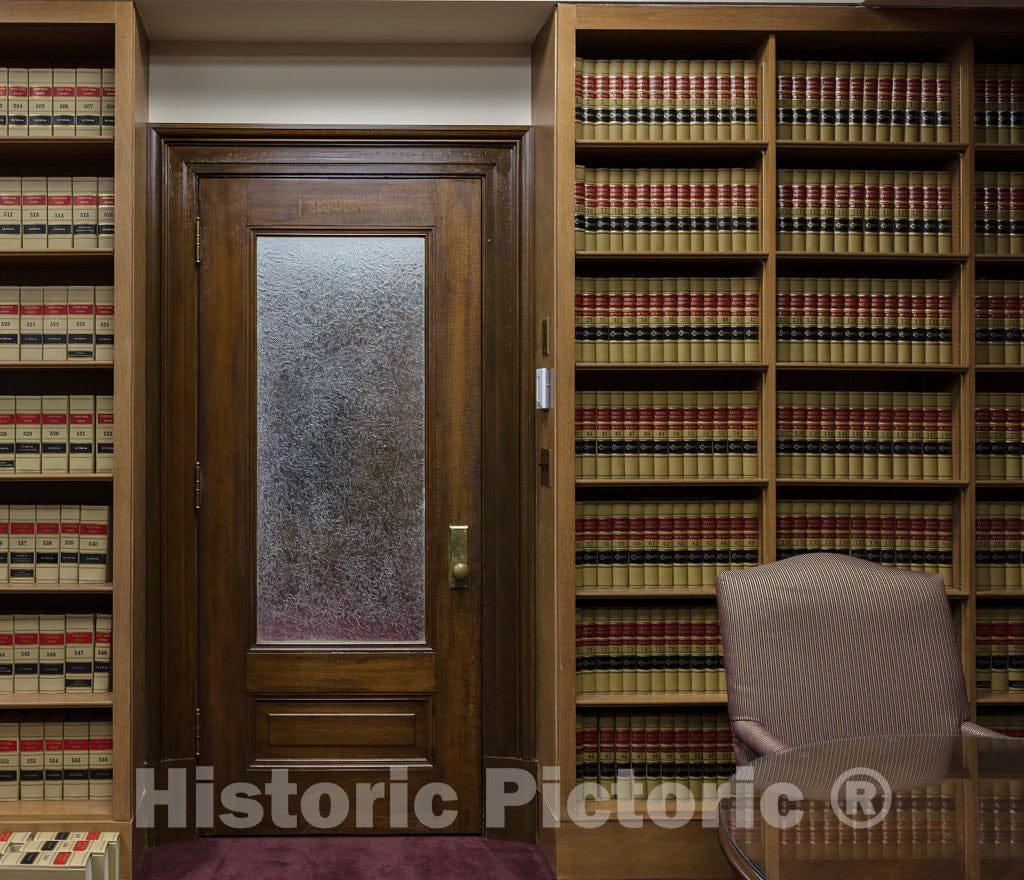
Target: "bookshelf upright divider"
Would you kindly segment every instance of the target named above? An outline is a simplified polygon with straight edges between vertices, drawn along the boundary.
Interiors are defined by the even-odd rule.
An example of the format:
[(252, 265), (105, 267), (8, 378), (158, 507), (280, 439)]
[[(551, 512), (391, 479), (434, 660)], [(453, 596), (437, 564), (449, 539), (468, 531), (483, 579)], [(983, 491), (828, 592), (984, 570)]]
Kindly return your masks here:
[(111, 507), (110, 582), (73, 584), (4, 583), (0, 588), (0, 613), (31, 612), (61, 613), (84, 608), (113, 615), (111, 692), (86, 694), (0, 695), (0, 711), (39, 708), (101, 709), (110, 713), (113, 727), (113, 794), (110, 800), (24, 800), (0, 803), (3, 830), (117, 831), (120, 835), (122, 880), (131, 876), (140, 841), (135, 839), (135, 768), (142, 763), (142, 698), (145, 488), (145, 300), (147, 44), (132, 3), (107, 0), (0, 0), (0, 66), (54, 68), (111, 68), (114, 72), (115, 106), (113, 136), (0, 136), (0, 163), (10, 175), (97, 175), (114, 178), (114, 248), (6, 250), (0, 253), (0, 285), (112, 285), (114, 290), (114, 355), (112, 361), (0, 362), (0, 394), (39, 394), (96, 393), (114, 396), (114, 473), (4, 473), (0, 487), (0, 504), (102, 504)]
[[(913, 532), (882, 548), (901, 564), (947, 571), (947, 589), (958, 627), (972, 713), (1020, 705), (1024, 676), (1007, 694), (976, 692), (976, 605), (990, 610), (1024, 606), (1023, 587), (976, 587), (976, 512), (978, 502), (1024, 501), (1024, 479), (979, 477), (975, 466), (975, 414), (980, 392), (1002, 394), (1020, 388), (1024, 363), (979, 363), (975, 340), (976, 279), (1024, 281), (1024, 254), (980, 252), (975, 233), (976, 170), (1024, 171), (1024, 144), (984, 142), (975, 126), (975, 64), (1010, 62), (1024, 29), (1024, 14), (1012, 11), (964, 12), (813, 7), (687, 7), (632, 4), (560, 5), (534, 45), (536, 316), (553, 326), (551, 353), (539, 353), (538, 365), (554, 368), (554, 410), (538, 417), (538, 445), (551, 449), (551, 480), (538, 484), (538, 654), (543, 674), (539, 688), (539, 761), (560, 766), (563, 808), (576, 781), (588, 782), (588, 739), (574, 734), (576, 716), (646, 706), (668, 712), (722, 712), (719, 697), (683, 692), (576, 694), (574, 616), (579, 607), (612, 609), (621, 601), (696, 607), (714, 597), (707, 583), (695, 591), (576, 586), (577, 550), (585, 567), (609, 551), (584, 521), (579, 545), (575, 527), (577, 502), (753, 498), (760, 512), (759, 562), (771, 561), (784, 551), (780, 511), (797, 505), (818, 511), (817, 529), (879, 515), (929, 530), (922, 545), (913, 545)], [(610, 476), (574, 478), (576, 442), (586, 451), (589, 434), (573, 432), (577, 392), (649, 389), (757, 388), (759, 464), (756, 479), (650, 480)], [(759, 362), (599, 364), (574, 359), (576, 277), (741, 276), (756, 274), (760, 284)], [(760, 240), (757, 252), (577, 252), (573, 234), (575, 203), (573, 169), (576, 165), (658, 169), (746, 165), (760, 168)], [(575, 138), (575, 59), (621, 65), (624, 77), (673, 59), (754, 59), (759, 70), (758, 127), (752, 140), (622, 141)], [(862, 406), (899, 406), (931, 424), (898, 451), (927, 449), (937, 458), (897, 470), (886, 442), (905, 442), (882, 421), (878, 464), (857, 472), (815, 466), (802, 477), (781, 469), (788, 425), (782, 422), (781, 396), (806, 392), (817, 406)], [(794, 170), (827, 171), (826, 193), (836, 171), (860, 170), (910, 197), (881, 231), (890, 243), (870, 253), (848, 232), (837, 250), (830, 230), (807, 246), (779, 246), (780, 172)], [(560, 878), (661, 876), (723, 872), (713, 833), (689, 825), (671, 833), (647, 823), (641, 832), (647, 854), (641, 857), (615, 822), (585, 833), (565, 821), (560, 828), (542, 829), (541, 841)], [(893, 116), (853, 118), (873, 106), (848, 104), (836, 130), (779, 137), (779, 68), (783, 61), (821, 65), (826, 79), (875, 64), (911, 81), (920, 106), (872, 93)], [(819, 285), (822, 278), (830, 284), (813, 317), (815, 346), (782, 355), (776, 344), (792, 327), (781, 310), (783, 284)], [(941, 174), (950, 174), (948, 247), (942, 247)], [(949, 65), (948, 120), (943, 115), (942, 65)], [(832, 546), (820, 531), (806, 549)], [(910, 316), (887, 311), (905, 297)], [(857, 306), (856, 321), (836, 310)], [(580, 663), (591, 648), (583, 631)], [(929, 228), (934, 243), (913, 240)], [(946, 442), (952, 446), (944, 470), (941, 453)], [(601, 93), (594, 112), (608, 110)], [(824, 430), (847, 431), (838, 420)], [(627, 110), (633, 84), (625, 82)], [(937, 348), (913, 347), (937, 339)]]

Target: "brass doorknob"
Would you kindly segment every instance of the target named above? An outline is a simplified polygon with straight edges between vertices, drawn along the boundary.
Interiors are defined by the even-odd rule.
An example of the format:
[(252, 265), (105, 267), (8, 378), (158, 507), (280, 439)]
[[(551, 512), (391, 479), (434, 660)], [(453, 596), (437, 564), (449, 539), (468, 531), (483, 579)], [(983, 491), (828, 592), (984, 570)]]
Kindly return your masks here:
[(454, 565), (451, 570), (451, 576), (456, 580), (461, 582), (467, 580), (470, 575), (470, 571), (469, 566), (465, 563), (460, 562)]

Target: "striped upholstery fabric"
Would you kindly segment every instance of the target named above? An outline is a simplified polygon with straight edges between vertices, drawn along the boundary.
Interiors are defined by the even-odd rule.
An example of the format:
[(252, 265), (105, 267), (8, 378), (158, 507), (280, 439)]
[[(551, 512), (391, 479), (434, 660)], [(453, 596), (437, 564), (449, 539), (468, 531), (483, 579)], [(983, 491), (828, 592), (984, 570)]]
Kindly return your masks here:
[(958, 642), (942, 580), (938, 575), (899, 570), (839, 554), (816, 552), (718, 576), (717, 599), (727, 677), (729, 712), (739, 762), (746, 762), (755, 756), (806, 743), (861, 736), (914, 733), (995, 735), (981, 728), (963, 729), (969, 714)]

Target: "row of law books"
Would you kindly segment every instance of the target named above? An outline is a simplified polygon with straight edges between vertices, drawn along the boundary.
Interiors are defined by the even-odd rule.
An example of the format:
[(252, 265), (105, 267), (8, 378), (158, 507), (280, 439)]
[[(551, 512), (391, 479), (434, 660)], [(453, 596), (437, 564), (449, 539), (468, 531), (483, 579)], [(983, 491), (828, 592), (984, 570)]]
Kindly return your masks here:
[(114, 181), (111, 177), (76, 176), (72, 177), (0, 177), (0, 250), (88, 250), (112, 248), (115, 228), (115, 200)]
[(1024, 738), (1024, 712), (978, 712), (978, 724), (1009, 737)]
[(109, 362), (113, 360), (114, 332), (114, 290), (112, 285), (78, 285), (14, 286), (0, 285), (0, 362)]
[(882, 479), (948, 479), (953, 476), (951, 395), (947, 393), (831, 391), (779, 391), (778, 396), (776, 444), (778, 477), (840, 477)]
[(1000, 280), (978, 279), (975, 283), (975, 342), (976, 362), (980, 364), (1024, 364), (1024, 282), (1017, 280)]
[(97, 505), (5, 505), (0, 505), (0, 584), (28, 585), (37, 584), (74, 584), (107, 583), (110, 579), (109, 540), (110, 528), (110, 507)]
[(884, 364), (947, 364), (952, 362), (952, 302), (951, 285), (949, 279), (780, 277), (777, 281), (777, 358), (781, 362)]
[(975, 408), (975, 430), (976, 478), (981, 479), (1020, 479), (1024, 474), (1024, 393), (977, 393)]
[(756, 139), (758, 118), (758, 63), (752, 60), (740, 59), (723, 60), (587, 59), (577, 58), (575, 64), (575, 108), (576, 138), (582, 140), (646, 141), (739, 141)]
[(581, 606), (576, 609), (575, 634), (576, 685), (578, 694), (627, 694), (724, 693), (726, 689), (724, 664), (717, 612), (714, 607), (685, 604), (673, 606), (621, 606), (601, 607)]
[(1010, 64), (976, 63), (974, 70), (974, 114), (975, 140), (981, 143), (1008, 144), (1024, 144), (1024, 64)]
[(115, 125), (115, 68), (27, 68), (0, 66), (0, 137), (93, 137), (113, 134)]
[(780, 168), (778, 172), (778, 244), (780, 251), (838, 253), (952, 254), (952, 174), (941, 171), (794, 169)]
[(719, 786), (729, 781), (735, 770), (730, 723), (724, 713), (663, 712), (659, 713), (578, 713), (576, 719), (576, 779), (579, 796), (601, 800), (613, 798), (664, 800), (672, 797), (712, 802), (717, 800)]
[(113, 766), (113, 730), (110, 712), (40, 711), (12, 712), (0, 712), (0, 801), (108, 800), (112, 798)]
[(686, 477), (755, 477), (757, 473), (758, 447), (758, 418), (757, 391), (596, 391), (576, 393), (575, 434), (576, 476), (581, 478)]
[(88, 693), (108, 693), (111, 689), (112, 619), (110, 614), (67, 613), (17, 613), (0, 615), (0, 693), (29, 694)]
[(74, 831), (0, 832), (0, 878), (18, 878), (22, 880), (36, 878), (64, 878), (68, 880), (120, 880), (119, 836), (118, 832)]
[(982, 865), (1003, 862), (1017, 864), (1024, 858), (1024, 834), (1020, 814), (1024, 797), (1024, 780), (1013, 778), (1009, 779), (979, 779), (978, 784), (978, 823), (977, 830), (978, 852)]
[(801, 801), (801, 820), (780, 831), (779, 841), (782, 858), (789, 862), (812, 861), (890, 861), (906, 862), (955, 858), (959, 852), (958, 841), (964, 817), (957, 812), (956, 780), (947, 780), (940, 786), (900, 791), (893, 794), (890, 808), (873, 826), (856, 830), (837, 816), (837, 812), (831, 803), (813, 800)]
[(639, 591), (701, 589), (713, 589), (718, 573), (757, 565), (759, 553), (758, 503), (754, 501), (715, 500), (687, 501), (636, 501), (578, 502), (576, 506), (575, 584), (578, 589), (627, 589)]
[(978, 501), (976, 505), (975, 524), (975, 577), (977, 590), (1020, 592), (1024, 589), (1024, 503), (1017, 501)]
[(759, 349), (760, 297), (758, 278), (736, 277), (576, 277), (575, 282), (575, 357), (577, 362), (606, 364), (627, 363), (736, 363), (757, 361)]
[(974, 227), (976, 247), (979, 253), (987, 255), (1024, 255), (1024, 172), (994, 171), (977, 171), (974, 188), (974, 204), (975, 212)]
[(577, 165), (575, 172), (575, 247), (580, 252), (731, 252), (757, 251), (759, 247), (759, 211), (760, 191), (758, 170), (743, 168), (672, 169), (668, 168), (596, 168)]
[(112, 395), (0, 395), (0, 473), (112, 473), (113, 465), (115, 424)]
[(898, 62), (779, 60), (777, 80), (777, 136), (782, 140), (839, 142), (948, 143), (951, 139), (952, 116), (950, 64), (940, 62)]
[(953, 587), (953, 560), (954, 546), (953, 505), (948, 502), (923, 502), (872, 500), (825, 500), (779, 499), (778, 504), (776, 530), (777, 559), (813, 552), (834, 552), (908, 570), (940, 574), (947, 588)]
[(1024, 608), (1016, 607), (979, 605), (976, 611), (976, 686), (979, 694), (991, 694), (1024, 693)]

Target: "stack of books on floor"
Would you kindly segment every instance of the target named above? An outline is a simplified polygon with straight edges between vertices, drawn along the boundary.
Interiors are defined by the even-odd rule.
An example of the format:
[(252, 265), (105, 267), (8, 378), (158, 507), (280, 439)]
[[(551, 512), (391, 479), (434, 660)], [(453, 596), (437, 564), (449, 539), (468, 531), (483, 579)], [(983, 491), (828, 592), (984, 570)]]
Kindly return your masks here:
[(120, 880), (119, 836), (118, 832), (82, 831), (25, 831), (13, 832), (0, 830), (0, 880), (22, 880), (47, 877), (66, 878), (70, 880)]
[(578, 607), (576, 613), (576, 679), (578, 694), (724, 693), (726, 689), (724, 662), (716, 608), (695, 605), (661, 606)]
[(709, 168), (687, 169), (651, 168), (589, 168), (578, 164), (576, 168), (575, 199), (575, 239), (577, 252), (653, 252), (714, 253), (757, 251), (759, 246), (759, 171), (746, 168)]
[(975, 570), (976, 588), (980, 591), (996, 591), (1021, 592), (1024, 588), (1024, 501), (978, 501), (976, 506), (975, 529)]
[(581, 589), (681, 590), (690, 589), (713, 589), (717, 575), (725, 571), (754, 566), (758, 563), (759, 547), (758, 503), (754, 501), (688, 500), (680, 501), (578, 502), (576, 506), (576, 586)]
[(717, 60), (591, 59), (577, 58), (575, 64), (575, 101), (576, 137), (580, 140), (644, 141), (710, 141), (753, 140), (757, 138), (758, 62), (746, 59)]
[(976, 611), (976, 644), (977, 690), (979, 694), (1024, 694), (1024, 608), (1014, 607), (979, 605)]
[(613, 277), (581, 278), (576, 279), (575, 307), (576, 313), (575, 356), (577, 363), (630, 364), (752, 363), (758, 361), (760, 316), (759, 283), (756, 278), (718, 277)]
[[(577, 783), (583, 796), (603, 800), (609, 798), (650, 798), (654, 800), (690, 796), (697, 801), (717, 801), (718, 786), (727, 782), (735, 771), (731, 731), (727, 717), (721, 713), (579, 713), (576, 718), (576, 751)], [(631, 774), (632, 778), (620, 779), (621, 774)]]
[(1024, 364), (1024, 312), (1021, 307), (1024, 296), (1024, 282), (1017, 280), (988, 280), (978, 279), (975, 284), (975, 342), (976, 360), (978, 364), (998, 364), (1019, 365)]
[(780, 168), (778, 172), (778, 245), (780, 251), (795, 252), (909, 254), (952, 254), (952, 175), (948, 172), (905, 170), (794, 169)]
[(1024, 419), (1024, 393), (978, 393), (976, 397), (975, 428), (976, 476), (979, 480), (997, 479), (1020, 480), (1024, 471), (1024, 446), (1022, 442), (1022, 423)]
[(952, 120), (950, 67), (949, 63), (910, 61), (901, 62), (780, 60), (778, 64), (777, 113), (779, 139), (818, 142), (946, 143), (950, 141)]
[(757, 473), (757, 446), (758, 412), (756, 391), (601, 391), (576, 393), (576, 476), (601, 478), (664, 477), (755, 477)]
[(778, 504), (776, 538), (778, 559), (811, 552), (836, 552), (903, 569), (940, 574), (948, 588), (953, 587), (953, 505), (948, 502), (913, 502), (851, 499), (847, 501), (779, 499)]
[(841, 477), (877, 479), (940, 479), (952, 477), (952, 422), (951, 395), (947, 393), (894, 392), (780, 391), (778, 395), (777, 432), (777, 463), (779, 477)]
[(836, 278), (780, 277), (777, 281), (777, 355), (779, 362), (800, 362), (830, 364), (949, 364), (952, 360), (952, 299), (950, 282), (946, 279), (900, 278)]

